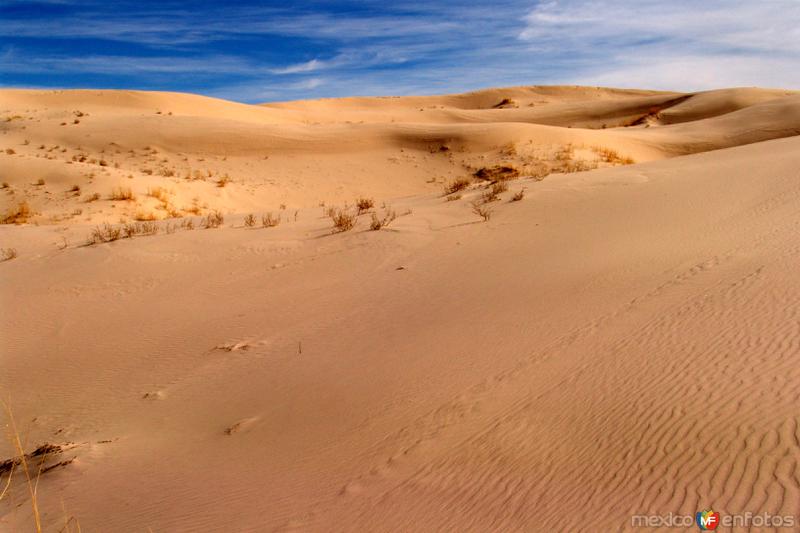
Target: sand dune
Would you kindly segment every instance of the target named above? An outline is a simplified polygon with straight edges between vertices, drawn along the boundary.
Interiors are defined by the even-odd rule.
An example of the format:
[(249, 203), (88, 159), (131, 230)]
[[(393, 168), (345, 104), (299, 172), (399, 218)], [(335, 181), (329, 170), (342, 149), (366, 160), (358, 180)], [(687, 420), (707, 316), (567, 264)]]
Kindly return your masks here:
[[(126, 91), (0, 91), (3, 214), (26, 202), (32, 212), (0, 227), (0, 247), (18, 255), (1, 263), (0, 392), (12, 407), (32, 465), (43, 464), (37, 497), (45, 529), (56, 531), (73, 515), (86, 531), (631, 531), (633, 515), (691, 514), (710, 507), (725, 514), (800, 515), (800, 322), (798, 316), (800, 92), (761, 89), (731, 89), (689, 94), (574, 87), (521, 87), (435, 97), (355, 98), (251, 106), (191, 95)], [(393, 210), (398, 217), (381, 231), (369, 231), (370, 212), (360, 215), (353, 230), (334, 234), (325, 210), (360, 196), (374, 197), (376, 217)], [(33, 519), (25, 480), (18, 469), (0, 505), (0, 530), (28, 531)], [(103, 222), (120, 229), (136, 220), (153, 218), (157, 234), (86, 245), (93, 230)], [(508, 168), (487, 222), (472, 210), (491, 189), (483, 176)], [(443, 186), (465, 176), (473, 181), (449, 201)], [(217, 210), (225, 217), (219, 228), (202, 229), (202, 219)], [(10, 442), (2, 441), (0, 464), (19, 455)], [(267, 211), (281, 220), (276, 227), (260, 227)], [(0, 465), (0, 491), (9, 477)]]

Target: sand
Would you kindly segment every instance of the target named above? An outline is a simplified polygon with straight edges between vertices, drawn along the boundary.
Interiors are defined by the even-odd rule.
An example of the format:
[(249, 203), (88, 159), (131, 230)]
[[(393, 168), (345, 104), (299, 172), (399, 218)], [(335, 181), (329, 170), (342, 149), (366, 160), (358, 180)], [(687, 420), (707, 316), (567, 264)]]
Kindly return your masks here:
[[(699, 510), (800, 516), (800, 282), (796, 272), (800, 254), (800, 92), (749, 88), (686, 94), (582, 87), (516, 87), (449, 96), (333, 99), (252, 106), (185, 94), (124, 91), (0, 91), (1, 211), (5, 216), (26, 201), (31, 214), (0, 226), (0, 247), (17, 255), (0, 263), (0, 395), (10, 405), (26, 454), (45, 444), (61, 447), (47, 455), (36, 493), (44, 531), (58, 531), (70, 517), (85, 531), (629, 531), (633, 515), (692, 515)], [(31, 531), (35, 520), (24, 475), (18, 467), (0, 504), (0, 531)], [(369, 211), (348, 232), (334, 233), (326, 209), (353, 204), (358, 196), (374, 198), (377, 217), (393, 211), (398, 217), (380, 231), (369, 231)], [(520, 173), (492, 203), (488, 222), (472, 211), (489, 185), (473, 175), (500, 165)], [(159, 233), (89, 245), (93, 229), (103, 224), (119, 227), (154, 218)], [(444, 198), (443, 186), (465, 176), (473, 180), (457, 200)], [(1, 440), (0, 462), (20, 455), (10, 439)], [(203, 229), (203, 219), (217, 210), (225, 219), (219, 228)], [(276, 227), (260, 227), (267, 212), (282, 220)], [(0, 492), (9, 477), (0, 471)]]

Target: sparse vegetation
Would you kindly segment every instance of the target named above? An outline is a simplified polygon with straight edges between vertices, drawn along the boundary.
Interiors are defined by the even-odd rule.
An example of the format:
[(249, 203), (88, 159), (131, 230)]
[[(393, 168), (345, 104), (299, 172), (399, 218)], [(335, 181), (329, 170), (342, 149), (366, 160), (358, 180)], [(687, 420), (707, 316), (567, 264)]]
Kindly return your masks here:
[(16, 207), (11, 209), (2, 219), (2, 224), (22, 224), (27, 222), (29, 218), (34, 216), (29, 204), (25, 201), (19, 203)]
[(626, 156), (622, 156), (614, 150), (608, 148), (598, 147), (591, 148), (601, 157), (604, 162), (621, 165), (628, 165), (636, 163), (632, 158)]
[(6, 154), (9, 155), (14, 155), (16, 153), (14, 149), (8, 148), (5, 151)]
[(217, 180), (217, 187), (223, 188), (224, 187), (229, 183), (233, 181), (227, 173), (221, 177)]
[(255, 224), (256, 220), (254, 215), (253, 214), (249, 214), (245, 216), (244, 221), (244, 225), (247, 227), (253, 227)]
[(134, 201), (135, 197), (130, 187), (115, 187), (110, 195), (110, 200), (121, 201)]
[(122, 237), (122, 229), (111, 225), (105, 222), (104, 225), (95, 227), (91, 234), (88, 244), (95, 244), (115, 241)]
[(493, 210), (484, 204), (479, 203), (474, 201), (471, 205), (473, 213), (474, 213), (482, 218), (484, 222), (490, 220)]
[(45, 180), (41, 178), (40, 178), (33, 184), (36, 186), (41, 186), (45, 185)]
[(5, 248), (0, 250), (0, 261), (8, 261), (13, 259), (17, 257), (17, 252), (15, 248)]
[(219, 211), (214, 211), (213, 213), (209, 213), (203, 220), (203, 225), (206, 229), (217, 228), (224, 223), (224, 215)]
[(397, 218), (395, 211), (390, 208), (386, 210), (386, 211), (383, 217), (379, 218), (376, 213), (372, 212), (372, 217), (370, 225), (370, 230), (376, 231), (388, 226), (389, 224)]
[(90, 202), (96, 201), (100, 199), (100, 194), (98, 193), (94, 193), (86, 197), (85, 202), (89, 203)]
[(506, 184), (502, 182), (495, 182), (483, 193), (482, 197), (482, 201), (485, 203), (493, 202), (499, 199), (499, 194), (508, 190), (508, 188)]
[(471, 180), (467, 178), (457, 178), (450, 182), (445, 186), (444, 191), (445, 195), (450, 195), (456, 193), (465, 189), (471, 184)]
[(523, 188), (518, 191), (511, 197), (510, 201), (513, 202), (521, 201), (524, 197), (525, 193), (525, 189)]
[(447, 202), (456, 201), (462, 198), (462, 195), (459, 193), (455, 194), (452, 194), (446, 197), (446, 200)]
[(483, 167), (477, 170), (474, 174), (476, 178), (494, 183), (495, 182), (509, 180), (518, 178), (520, 175), (520, 171), (515, 167), (511, 165), (495, 165), (491, 167)]
[(262, 215), (261, 219), (262, 227), (274, 227), (279, 224), (281, 220), (280, 216), (277, 217), (273, 216), (271, 212), (267, 212), (266, 214)]
[(354, 226), (356, 221), (356, 215), (348, 212), (346, 208), (341, 209), (335, 209), (331, 212), (330, 217), (333, 223), (333, 229), (334, 233), (339, 232), (343, 232), (351, 230)]
[(355, 205), (357, 209), (357, 215), (360, 215), (370, 209), (374, 207), (374, 200), (370, 198), (360, 197), (355, 200)]

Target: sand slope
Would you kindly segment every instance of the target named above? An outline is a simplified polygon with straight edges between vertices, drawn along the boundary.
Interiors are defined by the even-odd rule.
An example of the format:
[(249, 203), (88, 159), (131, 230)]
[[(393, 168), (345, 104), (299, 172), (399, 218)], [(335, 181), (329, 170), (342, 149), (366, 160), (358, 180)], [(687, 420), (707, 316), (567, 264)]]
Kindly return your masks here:
[[(4, 122), (4, 143), (30, 137), (2, 159), (5, 178), (41, 212), (26, 225), (0, 225), (0, 246), (17, 248), (20, 257), (0, 263), (3, 312), (0, 316), (0, 391), (11, 403), (30, 450), (45, 442), (64, 447), (47, 464), (73, 460), (44, 474), (38, 488), (45, 527), (57, 531), (66, 516), (77, 516), (84, 531), (628, 531), (632, 514), (692, 514), (709, 506), (722, 513), (800, 514), (800, 327), (796, 265), (800, 261), (798, 95), (752, 90), (683, 95), (570, 88), (513, 89), (428, 100), (450, 112), (491, 110), (501, 94), (522, 103), (527, 92), (565, 110), (582, 102), (587, 124), (601, 115), (625, 117), (644, 100), (673, 103), (629, 127), (583, 128), (522, 121), (467, 121), (346, 124), (351, 112), (403, 113), (403, 99), (363, 99), (293, 103), (265, 106), (263, 119), (224, 114), (224, 101), (216, 112), (164, 115), (195, 96), (124, 94), (125, 105), (68, 101), (59, 113), (79, 105), (92, 111), (75, 126), (46, 123), (57, 103), (27, 92), (2, 92), (4, 108), (31, 117)], [(169, 186), (172, 204), (194, 196), (227, 214), (222, 228), (185, 230), (84, 247), (95, 221), (114, 222), (134, 208), (114, 200), (82, 201), (87, 191), (108, 189), (118, 178), (137, 190), (137, 209), (160, 210), (141, 188)], [(442, 198), (442, 180), (505, 161), (530, 169), (553, 163), (553, 174), (512, 180), (485, 223), (468, 206), (485, 191), (478, 181), (453, 202)], [(367, 231), (369, 215), (362, 215), (353, 231), (334, 235), (318, 201), (352, 200), (357, 193), (373, 195), (401, 215), (385, 231)], [(118, 143), (120, 168), (99, 167), (76, 199), (63, 193), (83, 163), (35, 156), (45, 134), (50, 142), (99, 157), (106, 142)], [(161, 157), (178, 164), (181, 155), (206, 159), (235, 174), (233, 184), (136, 173), (132, 179), (115, 177)], [(24, 483), (14, 482), (0, 505), (0, 530), (27, 531), (33, 521)], [(639, 157), (635, 166), (598, 160), (595, 171), (564, 173), (566, 162), (592, 157), (594, 145)], [(243, 215), (251, 211), (281, 213), (283, 222), (275, 228), (244, 228)], [(163, 115), (143, 114), (138, 104), (156, 96)], [(65, 220), (52, 220), (52, 208), (85, 210)], [(294, 117), (319, 112), (328, 122), (314, 126)], [(271, 185), (246, 176), (271, 170)], [(16, 455), (8, 442), (1, 442), (0, 460)], [(30, 176), (49, 173), (44, 186), (29, 185)], [(330, 174), (311, 171), (323, 161)], [(522, 188), (524, 200), (508, 202)], [(427, 100), (407, 100), (409, 109)]]

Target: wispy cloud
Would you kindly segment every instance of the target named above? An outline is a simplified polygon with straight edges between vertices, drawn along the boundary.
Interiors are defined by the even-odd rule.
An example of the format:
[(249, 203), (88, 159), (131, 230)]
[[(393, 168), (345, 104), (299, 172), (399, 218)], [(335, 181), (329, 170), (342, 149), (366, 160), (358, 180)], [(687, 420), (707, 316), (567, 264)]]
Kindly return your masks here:
[(672, 0), (506, 0), (483, 5), (457, 0), (444, 0), (434, 3), (415, 0), (345, 2), (309, 1), (289, 5), (242, 1), (233, 7), (202, 0), (187, 8), (185, 3), (169, 0), (155, 4), (121, 0), (112, 4), (98, 0), (53, 0), (52, 8), (23, 9), (27, 3), (13, 0), (0, 13), (0, 35), (5, 43), (0, 59), (5, 84), (135, 86), (199, 92), (248, 101), (365, 94), (402, 94), (468, 90), (485, 86), (559, 83), (581, 83), (673, 89), (698, 89), (731, 85), (800, 86), (800, 2), (796, 0)]

